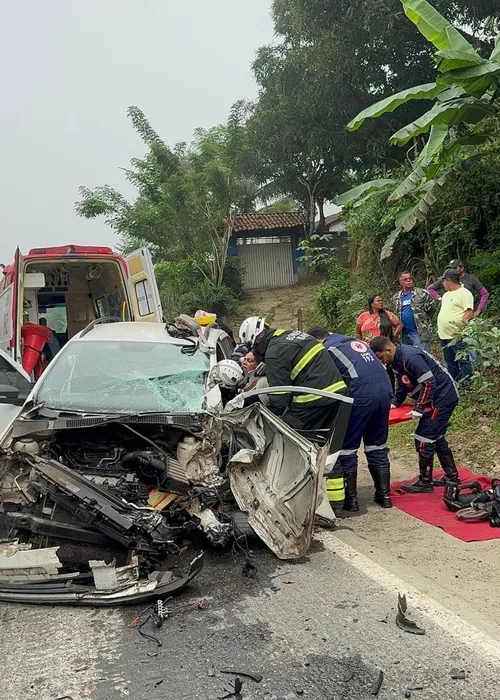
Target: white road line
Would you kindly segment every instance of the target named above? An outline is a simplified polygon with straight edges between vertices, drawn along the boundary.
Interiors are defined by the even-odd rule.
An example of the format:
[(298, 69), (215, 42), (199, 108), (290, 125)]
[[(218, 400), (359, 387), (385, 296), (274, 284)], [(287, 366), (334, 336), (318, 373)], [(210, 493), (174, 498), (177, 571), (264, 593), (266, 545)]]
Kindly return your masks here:
[(417, 608), (448, 634), (459, 640), (461, 644), (466, 645), (477, 654), (484, 656), (498, 664), (500, 657), (500, 643), (481, 630), (469, 623), (435, 600), (414, 587), (405, 580), (401, 579), (338, 538), (333, 532), (324, 531), (316, 535), (320, 538), (326, 548), (333, 552), (347, 563), (384, 588), (394, 593), (396, 601), (398, 592), (406, 594), (408, 599), (412, 601), (412, 607)]

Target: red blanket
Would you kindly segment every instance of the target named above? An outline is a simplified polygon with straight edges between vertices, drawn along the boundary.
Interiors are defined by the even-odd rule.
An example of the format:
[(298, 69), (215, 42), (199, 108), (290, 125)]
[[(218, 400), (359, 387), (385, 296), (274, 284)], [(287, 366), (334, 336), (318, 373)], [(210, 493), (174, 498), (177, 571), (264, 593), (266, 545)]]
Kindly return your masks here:
[(401, 423), (412, 419), (411, 414), (412, 408), (412, 404), (404, 404), (399, 407), (390, 410), (389, 417), (389, 426)]
[[(440, 528), (445, 532), (465, 542), (481, 541), (500, 538), (500, 528), (491, 528), (488, 521), (476, 522), (463, 522), (457, 519), (456, 514), (448, 510), (443, 501), (444, 487), (435, 487), (433, 494), (407, 494), (401, 491), (401, 484), (406, 482), (394, 482), (391, 487), (391, 496), (394, 506), (408, 514), (424, 522)], [(463, 468), (459, 469), (461, 481), (466, 482), (477, 481), (483, 488), (489, 488), (491, 484), (491, 478), (474, 474)], [(435, 477), (439, 479), (444, 473), (440, 470), (435, 472)]]

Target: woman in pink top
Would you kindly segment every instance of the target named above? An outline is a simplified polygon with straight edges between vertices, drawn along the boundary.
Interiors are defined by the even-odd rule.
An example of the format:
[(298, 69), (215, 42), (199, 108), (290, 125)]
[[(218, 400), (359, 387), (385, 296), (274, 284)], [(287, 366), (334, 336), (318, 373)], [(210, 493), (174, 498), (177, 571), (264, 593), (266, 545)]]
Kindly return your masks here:
[(369, 345), (374, 338), (381, 335), (392, 339), (400, 335), (403, 325), (399, 319), (390, 311), (384, 309), (382, 298), (378, 295), (373, 295), (368, 301), (368, 311), (364, 312), (358, 316), (356, 324), (356, 337)]

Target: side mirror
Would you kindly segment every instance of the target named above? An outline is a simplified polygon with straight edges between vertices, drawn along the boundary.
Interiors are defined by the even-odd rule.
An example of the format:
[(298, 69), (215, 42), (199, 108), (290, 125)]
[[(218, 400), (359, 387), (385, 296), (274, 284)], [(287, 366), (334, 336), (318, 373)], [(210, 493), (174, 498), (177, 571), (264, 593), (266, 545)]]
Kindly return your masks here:
[(14, 399), (19, 397), (20, 391), (17, 387), (10, 385), (0, 385), (0, 398), (10, 399)]
[(10, 385), (0, 385), (0, 404), (10, 404), (22, 406), (24, 403), (26, 397), (20, 397), (20, 391), (17, 387)]

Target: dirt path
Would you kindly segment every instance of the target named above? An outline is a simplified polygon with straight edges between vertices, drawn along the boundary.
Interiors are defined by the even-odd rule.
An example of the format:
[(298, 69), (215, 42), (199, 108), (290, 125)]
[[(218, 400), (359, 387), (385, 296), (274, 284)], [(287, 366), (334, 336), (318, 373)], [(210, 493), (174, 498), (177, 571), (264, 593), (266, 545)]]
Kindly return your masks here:
[(236, 329), (244, 318), (251, 315), (264, 315), (275, 326), (288, 329), (297, 328), (299, 308), (302, 312), (302, 328), (306, 330), (313, 324), (315, 315), (314, 306), (314, 296), (319, 282), (296, 285), (280, 289), (255, 290), (247, 292), (247, 297), (241, 305), (236, 316), (230, 319)]

